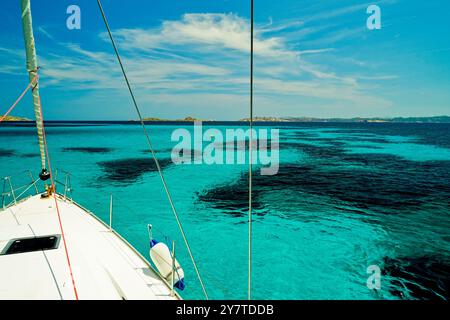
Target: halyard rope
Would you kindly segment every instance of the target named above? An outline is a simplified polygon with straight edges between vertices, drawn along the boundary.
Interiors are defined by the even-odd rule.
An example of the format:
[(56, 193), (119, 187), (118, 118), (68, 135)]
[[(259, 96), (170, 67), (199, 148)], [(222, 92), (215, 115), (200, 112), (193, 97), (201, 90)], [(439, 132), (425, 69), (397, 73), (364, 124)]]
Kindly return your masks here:
[(118, 61), (123, 75), (125, 80), (141, 125), (149, 147), (163, 185), (166, 194), (169, 202), (182, 236), (193, 265), (201, 286), (206, 299), (208, 299), (208, 296), (195, 260), (191, 250), (185, 233), (174, 204), (166, 182), (158, 160), (156, 154), (154, 150), (147, 130), (144, 121), (137, 103), (129, 81), (127, 76), (121, 59), (116, 45), (100, 0), (97, 0), (98, 5), (110, 39)]
[(8, 115), (18, 104), (31, 87), (35, 84), (35, 80), (37, 84), (38, 75), (36, 73), (36, 75), (30, 82), (26, 88), (14, 103), (8, 110), (0, 119), (0, 124)]

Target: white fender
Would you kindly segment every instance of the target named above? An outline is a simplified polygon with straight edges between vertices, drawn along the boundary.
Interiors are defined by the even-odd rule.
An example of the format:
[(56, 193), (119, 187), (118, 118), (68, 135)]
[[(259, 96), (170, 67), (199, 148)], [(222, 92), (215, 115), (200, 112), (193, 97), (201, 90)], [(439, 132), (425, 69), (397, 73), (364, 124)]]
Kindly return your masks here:
[[(150, 256), (157, 269), (163, 278), (167, 280), (170, 284), (172, 281), (172, 272), (173, 262), (171, 253), (167, 245), (161, 242), (152, 241), (152, 246), (150, 250)], [(184, 272), (177, 260), (175, 259), (175, 273), (174, 283), (176, 287), (182, 290), (184, 287)]]

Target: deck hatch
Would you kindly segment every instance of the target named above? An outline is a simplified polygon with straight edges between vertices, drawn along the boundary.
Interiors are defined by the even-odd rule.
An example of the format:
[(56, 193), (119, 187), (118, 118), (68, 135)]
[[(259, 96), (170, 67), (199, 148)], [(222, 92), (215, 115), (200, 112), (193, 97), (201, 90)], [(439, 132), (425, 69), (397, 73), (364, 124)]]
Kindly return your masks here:
[(6, 255), (22, 253), (33, 252), (37, 251), (50, 250), (58, 248), (60, 237), (60, 235), (51, 235), (49, 236), (42, 236), (38, 237), (26, 238), (15, 239), (11, 240), (5, 248), (0, 254), (1, 255)]

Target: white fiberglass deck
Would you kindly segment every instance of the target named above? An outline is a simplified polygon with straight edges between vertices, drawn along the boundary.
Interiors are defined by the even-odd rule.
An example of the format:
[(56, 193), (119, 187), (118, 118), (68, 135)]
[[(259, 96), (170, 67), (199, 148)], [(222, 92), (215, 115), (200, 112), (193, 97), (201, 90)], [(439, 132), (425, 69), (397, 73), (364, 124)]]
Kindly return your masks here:
[[(79, 299), (179, 299), (179, 296), (171, 297), (169, 287), (139, 254), (115, 233), (89, 213), (77, 205), (58, 197), (58, 203)], [(4, 255), (0, 255), (0, 299), (75, 299), (74, 293), (62, 239), (56, 249)], [(36, 195), (0, 212), (0, 253), (11, 239), (61, 234), (53, 197), (42, 199)]]

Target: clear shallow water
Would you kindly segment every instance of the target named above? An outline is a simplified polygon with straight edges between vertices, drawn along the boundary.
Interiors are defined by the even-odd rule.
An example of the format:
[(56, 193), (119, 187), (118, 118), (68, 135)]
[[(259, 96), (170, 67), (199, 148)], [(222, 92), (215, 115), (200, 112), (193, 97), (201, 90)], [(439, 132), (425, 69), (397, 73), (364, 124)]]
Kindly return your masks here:
[[(255, 194), (253, 297), (259, 299), (431, 299), (448, 298), (450, 254), (450, 124), (326, 124), (290, 124), (280, 127), (280, 172), (274, 176), (262, 176), (255, 170)], [(153, 223), (155, 236), (167, 241), (176, 240), (177, 255), (186, 272), (187, 288), (182, 294), (184, 298), (202, 299), (202, 293), (158, 177), (146, 151), (146, 142), (138, 125), (121, 125), (65, 126), (46, 126), (53, 167), (71, 172), (75, 200), (91, 210), (106, 222), (109, 218), (109, 195), (115, 195), (114, 227), (142, 253), (148, 257), (147, 223)], [(150, 125), (149, 129), (173, 196), (209, 293), (212, 298), (246, 299), (247, 273), (247, 165), (174, 165), (169, 161), (171, 148), (176, 144), (169, 139), (173, 130), (182, 126), (191, 130), (189, 125)], [(34, 128), (4, 127), (0, 128), (0, 177), (28, 169), (38, 172), (39, 158)], [(379, 265), (383, 272), (380, 292), (368, 290), (366, 268), (373, 264)], [(25, 179), (13, 177), (15, 185), (23, 183)]]

